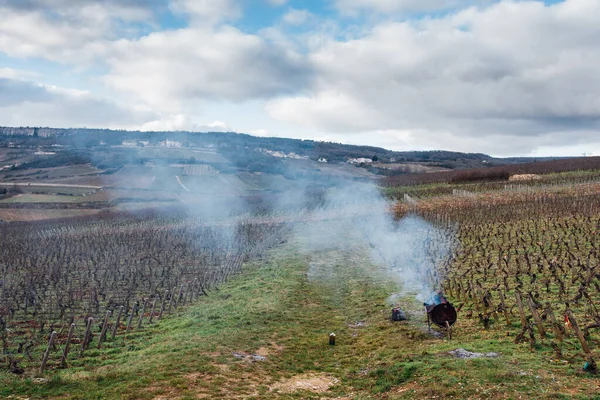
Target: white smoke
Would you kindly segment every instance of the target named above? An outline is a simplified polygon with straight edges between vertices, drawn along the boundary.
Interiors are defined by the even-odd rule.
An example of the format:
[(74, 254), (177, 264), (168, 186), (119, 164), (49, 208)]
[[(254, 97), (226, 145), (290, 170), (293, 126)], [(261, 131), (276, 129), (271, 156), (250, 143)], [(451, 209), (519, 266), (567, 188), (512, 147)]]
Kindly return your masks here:
[(440, 290), (443, 279), (441, 268), (449, 259), (456, 244), (454, 236), (450, 229), (437, 227), (419, 216), (413, 214), (396, 221), (392, 213), (393, 204), (382, 196), (378, 187), (373, 184), (345, 181), (338, 184), (328, 192), (323, 206), (308, 213), (305, 217), (313, 220), (304, 231), (308, 238), (303, 242), (311, 252), (327, 249), (335, 249), (345, 252), (351, 252), (361, 245), (368, 249), (371, 262), (380, 267), (387, 277), (397, 283), (397, 297), (412, 296), (424, 302), (431, 294)]

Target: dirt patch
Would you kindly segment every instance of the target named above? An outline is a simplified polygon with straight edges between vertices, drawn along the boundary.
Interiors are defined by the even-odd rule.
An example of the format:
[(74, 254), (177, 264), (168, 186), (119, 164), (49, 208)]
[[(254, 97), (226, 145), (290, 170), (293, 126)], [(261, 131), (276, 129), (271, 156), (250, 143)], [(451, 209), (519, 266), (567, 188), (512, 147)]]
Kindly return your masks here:
[(181, 398), (177, 395), (177, 392), (172, 388), (165, 389), (164, 387), (155, 386), (151, 386), (147, 388), (147, 391), (151, 393), (156, 392), (163, 392), (159, 395), (157, 395), (152, 399), (155, 400), (168, 400)]
[(282, 346), (274, 342), (271, 342), (268, 346), (264, 346), (258, 349), (255, 353), (257, 355), (265, 357), (271, 356), (271, 355), (280, 353), (284, 348), (284, 346)]
[(183, 377), (191, 383), (196, 383), (197, 381), (201, 381), (209, 383), (213, 381), (214, 377), (213, 375), (205, 373), (195, 372), (197, 373), (192, 373), (185, 375)]
[(523, 181), (538, 180), (542, 178), (538, 175), (534, 174), (517, 174), (509, 177), (509, 181)]
[(269, 388), (271, 392), (276, 390), (282, 393), (291, 393), (301, 390), (310, 391), (316, 393), (323, 393), (329, 390), (332, 386), (336, 385), (339, 381), (338, 379), (327, 374), (322, 374), (310, 373), (308, 374), (298, 375), (291, 378), (276, 383)]

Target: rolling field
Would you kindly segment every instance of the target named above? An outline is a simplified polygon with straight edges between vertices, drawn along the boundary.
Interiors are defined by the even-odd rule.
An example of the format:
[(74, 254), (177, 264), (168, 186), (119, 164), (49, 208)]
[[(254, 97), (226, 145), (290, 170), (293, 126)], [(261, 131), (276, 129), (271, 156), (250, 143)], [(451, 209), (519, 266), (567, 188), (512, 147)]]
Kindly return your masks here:
[[(26, 396), (30, 398), (68, 398), (187, 399), (210, 398), (297, 399), (384, 399), (451, 398), (491, 399), (525, 398), (548, 399), (593, 398), (600, 388), (597, 378), (580, 370), (583, 362), (577, 354), (577, 342), (571, 338), (565, 340), (566, 359), (557, 361), (545, 346), (532, 352), (527, 344), (514, 344), (512, 334), (517, 327), (484, 330), (477, 321), (460, 316), (453, 341), (427, 333), (424, 313), (418, 303), (409, 297), (401, 300), (410, 317), (409, 322), (395, 323), (390, 321), (389, 295), (399, 288), (370, 259), (367, 244), (353, 243), (346, 248), (322, 248), (318, 251), (306, 253), (304, 241), (327, 241), (326, 237), (314, 236), (314, 230), (300, 227), (286, 244), (270, 252), (269, 259), (246, 264), (244, 273), (188, 308), (184, 308), (162, 321), (107, 344), (105, 350), (90, 350), (84, 358), (73, 358), (69, 369), (49, 371), (42, 379), (34, 379), (35, 373), (18, 378), (0, 372), (0, 395)], [(458, 358), (450, 353), (458, 348), (482, 353), (495, 352), (497, 356), (470, 359)], [(329, 332), (336, 332), (336, 346), (328, 346)]]
[[(220, 398), (289, 399), (533, 398), (540, 399), (600, 398), (600, 381), (594, 367), (600, 356), (600, 187), (598, 171), (561, 172), (522, 182), (441, 183), (380, 189), (385, 196), (402, 201), (387, 204), (399, 225), (418, 219), (411, 236), (419, 237), (424, 226), (434, 227), (440, 235), (426, 235), (426, 244), (450, 242), (447, 258), (438, 258), (426, 251), (395, 250), (395, 258), (385, 258), (385, 248), (411, 247), (397, 237), (371, 236), (369, 232), (389, 232), (373, 210), (361, 203), (361, 191), (336, 187), (330, 191), (361, 212), (360, 218), (330, 204), (312, 214), (290, 215), (289, 211), (233, 223), (227, 218), (207, 228), (205, 224), (221, 206), (231, 212), (243, 197), (287, 190), (295, 182), (283, 175), (255, 173), (220, 174), (207, 167), (174, 164), (169, 166), (130, 166), (108, 175), (81, 175), (57, 179), (55, 186), (21, 186), (22, 192), (0, 201), (0, 221), (29, 221), (73, 217), (78, 219), (21, 224), (0, 224), (4, 239), (0, 260), (0, 340), (4, 349), (0, 363), (10, 366), (16, 360), (22, 374), (0, 371), (0, 397), (93, 399), (100, 398), (159, 399)], [(432, 266), (425, 272), (429, 293), (441, 289), (459, 311), (451, 340), (436, 328), (429, 332), (421, 299), (410, 286), (410, 272), (395, 264), (399, 261)], [(148, 317), (157, 315), (156, 303), (189, 298), (183, 288), (192, 288), (191, 303), (150, 324)], [(76, 322), (75, 350), (64, 367), (59, 362), (70, 321)], [(281, 226), (287, 227), (270, 252), (252, 250)], [(44, 373), (38, 369), (52, 329), (58, 338)], [(323, 180), (340, 172), (356, 178), (355, 167), (323, 165)], [(100, 346), (105, 312), (112, 311), (108, 326), (120, 334)], [(397, 303), (408, 313), (408, 322), (390, 322), (390, 308)], [(34, 207), (98, 205), (99, 209), (11, 209), (24, 204)], [(86, 343), (85, 320), (94, 317), (90, 347), (79, 354), (81, 343)], [(113, 187), (100, 190), (69, 186), (96, 183)], [(130, 321), (113, 322), (120, 304)], [(480, 354), (465, 358), (452, 352), (462, 349)], [(337, 334), (335, 347), (327, 344), (330, 332)], [(175, 205), (189, 208), (190, 214), (179, 215)], [(235, 273), (228, 273), (232, 258), (237, 261)], [(197, 281), (220, 283), (199, 288)]]

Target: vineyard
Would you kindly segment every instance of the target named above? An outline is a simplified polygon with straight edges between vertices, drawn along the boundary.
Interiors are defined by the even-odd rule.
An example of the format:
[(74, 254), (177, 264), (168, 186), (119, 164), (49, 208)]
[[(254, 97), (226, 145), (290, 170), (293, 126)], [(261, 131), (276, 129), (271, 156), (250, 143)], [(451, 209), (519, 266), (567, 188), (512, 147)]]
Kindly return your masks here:
[(383, 185), (387, 187), (407, 186), (437, 183), (453, 183), (477, 181), (507, 180), (509, 176), (520, 174), (539, 174), (548, 175), (552, 174), (576, 171), (597, 171), (600, 167), (600, 157), (584, 157), (580, 158), (569, 158), (558, 160), (546, 161), (489, 167), (478, 168), (463, 170), (457, 170), (415, 174), (407, 174), (384, 178)]
[(459, 245), (448, 263), (441, 265), (437, 275), (444, 277), (438, 283), (461, 310), (461, 315), (479, 322), (482, 329), (512, 329), (515, 343), (528, 342), (533, 350), (548, 350), (558, 359), (565, 357), (587, 359), (590, 371), (595, 368), (593, 350), (600, 347), (600, 314), (600, 216), (600, 184), (582, 184), (543, 190), (474, 194), (470, 196), (441, 196), (420, 202), (400, 203), (396, 208), (397, 218), (413, 212), (456, 232)]
[[(534, 397), (542, 389), (550, 399), (558, 392), (568, 399), (572, 392), (584, 396), (589, 387), (598, 388), (594, 372), (600, 353), (600, 184), (562, 176), (557, 184), (528, 183), (486, 190), (497, 183), (480, 183), (480, 191), (454, 187), (450, 193), (428, 193), (432, 186), (414, 187), (426, 194), (395, 203), (374, 202), (367, 188), (329, 191), (330, 198), (300, 212), (248, 218), (201, 219), (179, 208), (134, 213), (107, 212), (61, 220), (0, 224), (0, 344), (2, 348), (2, 394), (23, 394), (31, 397), (110, 398), (126, 392), (125, 398), (310, 398), (315, 392), (279, 393), (287, 378), (330, 381), (322, 399), (358, 396), (392, 398), (477, 398)], [(449, 340), (428, 330), (419, 295), (440, 288), (459, 312)], [(403, 306), (410, 319), (404, 323), (391, 322), (388, 315), (391, 301)], [(497, 353), (497, 358), (466, 360), (450, 355), (463, 348), (478, 354)], [(94, 387), (94, 396), (73, 388), (82, 381)], [(338, 336), (335, 347), (326, 343), (332, 331)], [(389, 205), (397, 221), (393, 222), (384, 210)]]
[[(47, 222), (2, 224), (0, 228), (0, 337), (3, 361), (15, 373), (27, 368), (68, 366), (75, 354), (72, 348), (75, 344), (80, 358), (93, 341), (99, 350), (105, 341), (115, 341), (115, 337), (157, 321), (177, 307), (195, 300), (240, 271), (242, 263), (258, 256), (281, 239), (285, 226), (280, 223), (234, 220), (212, 225), (183, 213), (171, 213), (167, 216), (147, 212), (140, 214), (113, 214)], [(41, 352), (47, 348), (46, 352), (40, 367)]]

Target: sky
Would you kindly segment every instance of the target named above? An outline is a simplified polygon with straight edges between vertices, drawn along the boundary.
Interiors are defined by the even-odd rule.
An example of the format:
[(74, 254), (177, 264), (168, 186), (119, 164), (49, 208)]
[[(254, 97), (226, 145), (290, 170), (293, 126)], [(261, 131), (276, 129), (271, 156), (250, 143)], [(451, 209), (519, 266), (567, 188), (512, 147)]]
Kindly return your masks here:
[(485, 153), (496, 156), (561, 156), (600, 155), (600, 0), (533, 1), (453, 0), (0, 0), (0, 126), (90, 127), (141, 130), (232, 131), (264, 136), (288, 137), (378, 146), (396, 150), (447, 150)]

